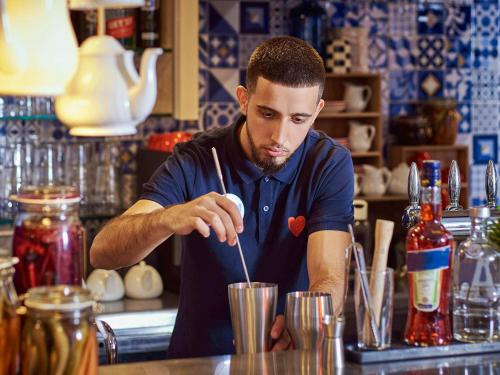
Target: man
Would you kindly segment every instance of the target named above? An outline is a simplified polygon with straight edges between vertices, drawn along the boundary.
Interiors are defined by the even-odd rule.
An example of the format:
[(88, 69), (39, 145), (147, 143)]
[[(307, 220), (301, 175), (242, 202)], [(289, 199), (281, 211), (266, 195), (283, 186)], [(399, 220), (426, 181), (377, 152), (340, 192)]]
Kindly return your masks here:
[[(94, 267), (115, 268), (131, 265), (141, 260), (172, 234), (184, 236), (179, 310), (169, 349), (169, 358), (226, 354), (234, 352), (227, 291), (227, 285), (245, 279), (236, 244), (236, 232), (240, 238), (251, 281), (278, 283), (278, 315), (270, 332), (274, 341), (273, 350), (284, 350), (292, 345), (282, 316), (287, 292), (309, 289), (331, 293), (335, 310), (341, 307), (344, 281), (343, 251), (349, 242), (346, 226), (353, 221), (353, 167), (349, 152), (324, 134), (310, 129), (325, 102), (321, 99), (325, 80), (323, 61), (316, 51), (302, 40), (290, 37), (278, 37), (266, 41), (255, 49), (249, 60), (246, 81), (247, 87), (239, 86), (236, 91), (242, 115), (232, 126), (202, 133), (191, 141), (177, 146), (173, 155), (155, 173), (146, 185), (140, 199), (120, 217), (109, 222), (95, 239), (89, 256)], [(227, 191), (240, 196), (246, 208), (243, 220), (235, 204), (222, 195), (211, 151), (212, 146), (217, 150)]]

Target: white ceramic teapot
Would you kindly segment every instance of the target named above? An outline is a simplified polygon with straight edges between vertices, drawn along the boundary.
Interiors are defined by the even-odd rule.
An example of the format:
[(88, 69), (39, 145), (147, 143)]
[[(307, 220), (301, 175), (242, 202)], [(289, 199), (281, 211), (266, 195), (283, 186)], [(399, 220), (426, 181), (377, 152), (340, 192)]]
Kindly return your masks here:
[(136, 132), (135, 126), (147, 117), (155, 104), (157, 92), (156, 75), (156, 62), (158, 57), (163, 51), (159, 48), (147, 48), (142, 55), (139, 78), (133, 63), (133, 51), (127, 51), (112, 36), (100, 35), (87, 38), (80, 48), (78, 68), (65, 93), (56, 99), (56, 113), (60, 120), (70, 128), (70, 134), (77, 136), (104, 136), (132, 134)]
[(372, 94), (372, 90), (370, 86), (364, 85), (357, 85), (349, 83), (345, 83), (345, 88), (344, 99), (346, 103), (346, 112), (361, 112), (365, 110), (371, 98)]
[(361, 187), (361, 191), (363, 195), (381, 195), (385, 194), (390, 182), (391, 178), (391, 172), (385, 167), (379, 168), (369, 165), (364, 164), (362, 167), (364, 173), (362, 178)]
[(94, 295), (98, 301), (115, 301), (121, 299), (124, 295), (125, 291), (123, 282), (119, 274), (113, 270), (95, 269), (89, 276), (87, 279), (86, 286)]
[(0, 0), (0, 94), (17, 95), (57, 95), (62, 93), (66, 85), (76, 70), (77, 62), (77, 42), (73, 29), (66, 0), (32, 0), (28, 1), (12, 0)]
[(127, 297), (131, 298), (140, 299), (154, 298), (160, 296), (163, 291), (163, 283), (160, 275), (154, 267), (147, 265), (143, 260), (140, 263), (129, 270), (125, 276), (125, 288)]
[(402, 195), (408, 193), (408, 177), (410, 172), (410, 168), (408, 166), (405, 162), (401, 162), (392, 170), (392, 174), (391, 181), (388, 188), (388, 192), (391, 194), (395, 194)]
[(372, 142), (376, 133), (376, 129), (375, 126), (367, 124), (362, 124), (356, 121), (349, 121), (349, 129), (348, 140), (350, 148), (353, 152), (363, 152), (368, 151), (371, 147)]

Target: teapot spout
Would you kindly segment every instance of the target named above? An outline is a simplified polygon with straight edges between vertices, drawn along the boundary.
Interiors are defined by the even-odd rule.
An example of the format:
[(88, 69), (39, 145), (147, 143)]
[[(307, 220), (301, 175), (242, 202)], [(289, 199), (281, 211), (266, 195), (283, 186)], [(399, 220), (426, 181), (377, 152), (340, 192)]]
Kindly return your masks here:
[(144, 120), (149, 115), (153, 108), (156, 100), (157, 92), (157, 83), (156, 64), (158, 56), (162, 54), (162, 48), (146, 48), (141, 59), (140, 74), (140, 79), (133, 87), (129, 89), (129, 93), (131, 112), (134, 122), (138, 123)]

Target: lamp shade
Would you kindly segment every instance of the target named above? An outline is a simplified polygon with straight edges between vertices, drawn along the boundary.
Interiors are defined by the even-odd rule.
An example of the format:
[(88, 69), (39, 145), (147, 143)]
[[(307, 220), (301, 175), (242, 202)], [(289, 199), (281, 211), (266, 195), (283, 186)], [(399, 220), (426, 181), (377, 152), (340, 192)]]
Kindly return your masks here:
[(66, 0), (32, 0), (28, 1), (10, 0), (0, 0), (0, 95), (40, 95), (49, 96), (61, 94), (64, 90), (66, 85), (76, 70), (77, 62), (77, 41), (72, 27)]

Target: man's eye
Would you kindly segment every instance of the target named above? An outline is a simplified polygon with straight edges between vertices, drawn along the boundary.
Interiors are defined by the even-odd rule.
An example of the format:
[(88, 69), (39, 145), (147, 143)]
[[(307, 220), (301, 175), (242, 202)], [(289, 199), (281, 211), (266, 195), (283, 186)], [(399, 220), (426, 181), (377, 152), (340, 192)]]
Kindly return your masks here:
[(292, 122), (294, 122), (296, 124), (302, 124), (306, 121), (305, 120), (304, 118), (300, 118), (294, 117), (293, 119), (292, 117)]
[(262, 115), (266, 118), (272, 118), (274, 115), (274, 113), (272, 112), (262, 112)]

